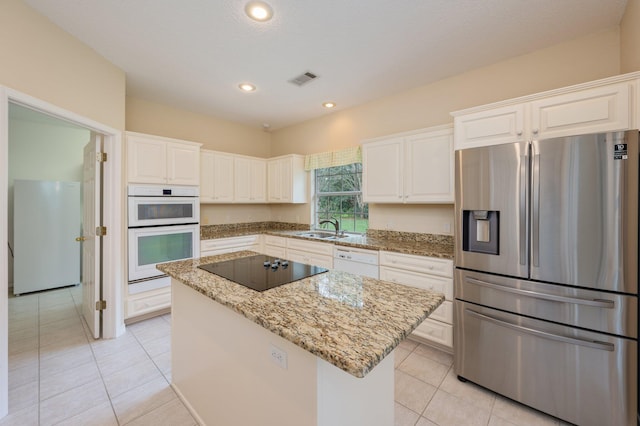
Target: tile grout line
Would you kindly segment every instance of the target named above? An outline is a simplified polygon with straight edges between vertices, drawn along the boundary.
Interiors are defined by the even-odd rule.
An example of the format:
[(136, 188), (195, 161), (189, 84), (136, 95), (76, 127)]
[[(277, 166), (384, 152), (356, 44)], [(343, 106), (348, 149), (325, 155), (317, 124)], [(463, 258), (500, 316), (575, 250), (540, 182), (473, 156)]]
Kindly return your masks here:
[(119, 426), (121, 425), (120, 421), (115, 410), (111, 396), (108, 391), (104, 377), (101, 369), (98, 363), (93, 346), (89, 342), (89, 347), (99, 376), (110, 404), (111, 409), (113, 413), (115, 419), (118, 425)]
[[(160, 369), (158, 367), (152, 357), (150, 356), (145, 347), (140, 341), (134, 330), (129, 331), (133, 337), (143, 350), (145, 354), (153, 364), (160, 374), (165, 381), (170, 385), (171, 385)], [(130, 420), (128, 423), (130, 423), (139, 418), (152, 412), (168, 403), (174, 401), (172, 400), (158, 407), (149, 410)], [(145, 385), (146, 384), (152, 382), (150, 381), (139, 385), (134, 388), (129, 390), (129, 391)], [(119, 426), (120, 424), (119, 418), (117, 419)], [(176, 393), (171, 389), (174, 394)]]

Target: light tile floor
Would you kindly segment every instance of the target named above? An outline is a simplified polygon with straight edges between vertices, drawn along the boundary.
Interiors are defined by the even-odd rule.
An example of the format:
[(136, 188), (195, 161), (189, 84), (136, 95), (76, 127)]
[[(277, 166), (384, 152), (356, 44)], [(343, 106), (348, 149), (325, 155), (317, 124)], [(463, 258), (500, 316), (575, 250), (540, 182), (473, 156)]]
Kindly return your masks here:
[[(127, 326), (127, 334), (117, 339), (95, 341), (91, 338), (80, 312), (81, 294), (79, 286), (9, 299), (9, 415), (0, 421), (0, 426), (61, 425), (146, 425), (191, 426), (197, 423), (171, 388), (170, 314)], [(496, 395), (472, 384), (459, 382), (453, 372), (451, 355), (408, 340), (396, 349), (395, 408), (395, 426), (534, 425), (554, 425), (563, 424), (555, 419)]]

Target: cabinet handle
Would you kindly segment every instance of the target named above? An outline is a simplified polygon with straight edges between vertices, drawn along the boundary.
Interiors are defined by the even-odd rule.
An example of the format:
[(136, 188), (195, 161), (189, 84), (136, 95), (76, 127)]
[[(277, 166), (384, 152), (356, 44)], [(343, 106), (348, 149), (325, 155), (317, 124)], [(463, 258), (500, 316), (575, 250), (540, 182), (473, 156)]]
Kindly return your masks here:
[(533, 129), (533, 134), (538, 134), (538, 131), (540, 130), (536, 129)]
[(521, 130), (517, 131), (516, 134), (517, 136), (521, 136), (523, 133), (523, 131)]

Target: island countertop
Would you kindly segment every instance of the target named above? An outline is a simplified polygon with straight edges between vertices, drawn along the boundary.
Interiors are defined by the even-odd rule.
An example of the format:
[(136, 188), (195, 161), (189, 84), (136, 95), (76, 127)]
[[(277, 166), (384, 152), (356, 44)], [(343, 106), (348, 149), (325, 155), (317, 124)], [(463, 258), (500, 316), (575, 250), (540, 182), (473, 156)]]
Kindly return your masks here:
[(443, 294), (337, 271), (330, 271), (262, 292), (258, 292), (198, 268), (200, 264), (224, 261), (259, 254), (249, 251), (230, 253), (157, 265), (157, 269), (215, 301), (228, 307), (252, 321), (356, 377), (363, 377), (368, 373), (445, 300)]

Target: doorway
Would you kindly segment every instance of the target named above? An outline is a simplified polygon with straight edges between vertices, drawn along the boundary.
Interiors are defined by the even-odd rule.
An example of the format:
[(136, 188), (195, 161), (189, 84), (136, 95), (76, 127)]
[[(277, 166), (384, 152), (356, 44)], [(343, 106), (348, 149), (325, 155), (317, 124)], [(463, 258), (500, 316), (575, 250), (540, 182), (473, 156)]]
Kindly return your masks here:
[(106, 306), (102, 312), (103, 320), (103, 338), (113, 338), (125, 333), (123, 314), (122, 295), (124, 276), (124, 268), (122, 181), (122, 136), (120, 131), (109, 127), (20, 92), (0, 86), (0, 210), (3, 216), (0, 226), (0, 297), (0, 419), (8, 413), (8, 292), (9, 263), (8, 234), (8, 219), (6, 215), (9, 210), (8, 140), (9, 108), (10, 104), (21, 106), (88, 130), (102, 136), (103, 150), (109, 160), (103, 165), (103, 197), (108, 201), (105, 205), (102, 224), (106, 227), (106, 235), (101, 239), (103, 250), (103, 298)]
[(90, 130), (17, 104), (9, 102), (9, 113), (8, 224), (8, 274), (9, 296), (79, 284), (81, 276), (80, 252), (81, 244), (75, 240), (80, 234), (82, 227), (81, 211), (82, 205), (81, 191), (83, 156), (83, 149), (91, 136)]

